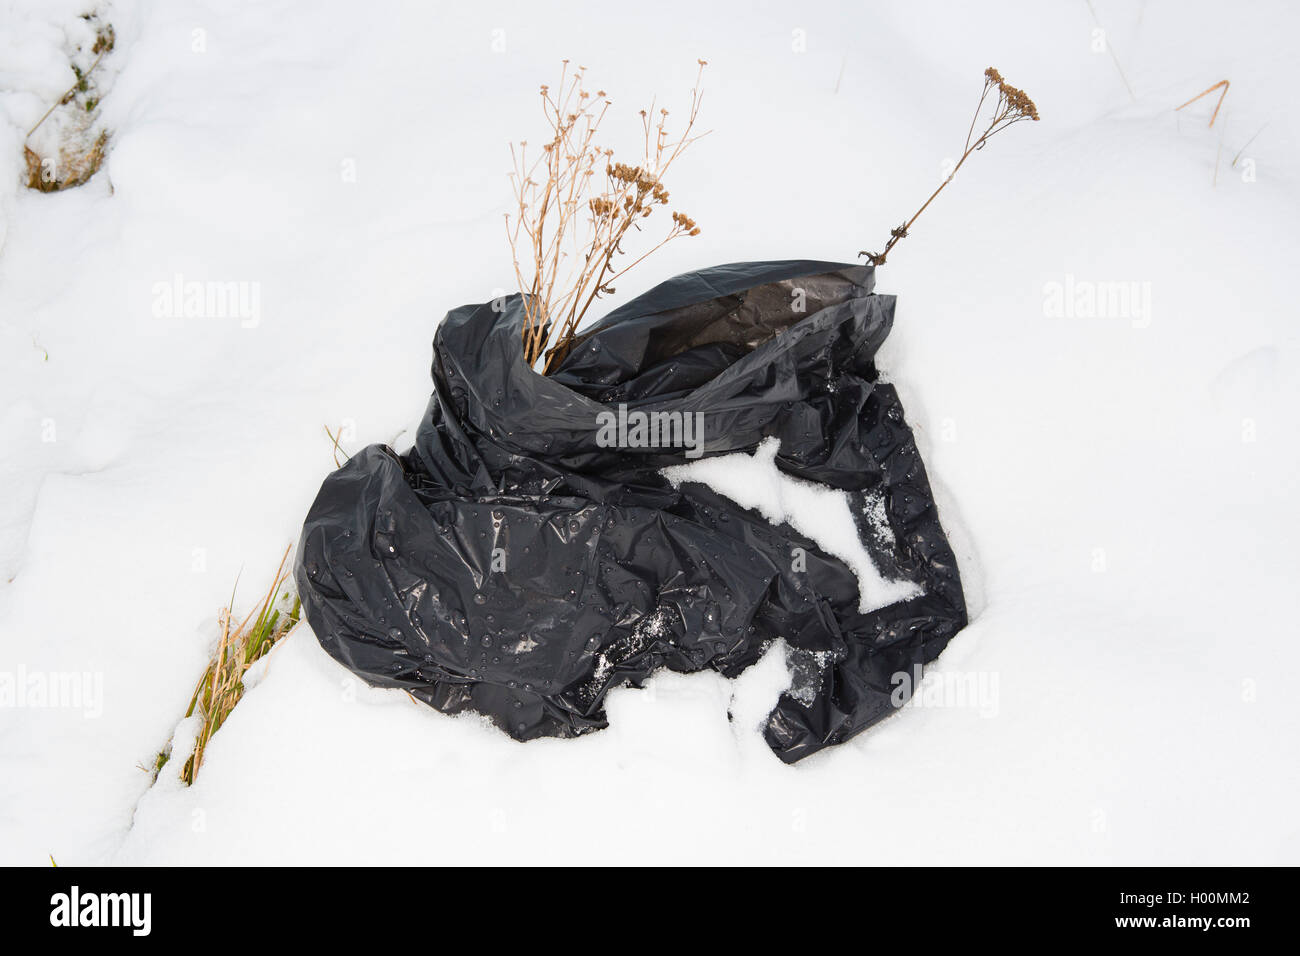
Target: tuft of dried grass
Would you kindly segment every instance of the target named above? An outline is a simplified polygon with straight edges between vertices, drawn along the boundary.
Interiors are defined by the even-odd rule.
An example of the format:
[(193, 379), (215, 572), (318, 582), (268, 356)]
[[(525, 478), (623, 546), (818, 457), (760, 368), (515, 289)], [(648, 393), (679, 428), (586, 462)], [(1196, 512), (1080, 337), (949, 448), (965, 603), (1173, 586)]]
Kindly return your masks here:
[[(185, 717), (200, 716), (203, 724), (195, 738), (193, 751), (186, 756), (180, 779), (191, 786), (201, 766), (209, 740), (218, 731), (244, 694), (243, 677), (252, 664), (267, 654), (300, 620), (301, 600), (295, 595), (287, 612), (275, 606), (289, 601), (289, 591), (280, 592), (289, 577), (288, 562), (291, 547), (285, 551), (272, 584), (259, 604), (237, 626), (233, 622), (233, 592), (230, 604), (219, 613), (220, 636), (212, 658), (196, 686)], [(178, 755), (164, 751), (156, 757), (152, 770), (155, 778), (164, 765)]]
[(700, 226), (687, 214), (673, 211), (667, 232), (656, 244), (625, 265), (615, 261), (626, 253), (623, 245), (670, 196), (663, 182), (671, 166), (690, 144), (705, 134), (693, 134), (702, 101), (701, 79), (706, 62), (701, 59), (683, 132), (674, 138), (667, 129), (668, 110), (653, 106), (640, 111), (644, 142), (643, 156), (635, 164), (616, 161), (612, 150), (598, 145), (601, 125), (611, 104), (604, 90), (588, 93), (584, 66), (571, 73), (565, 59), (555, 93), (547, 84), (539, 89), (549, 133), (537, 156), (530, 159), (527, 140), (511, 147), (515, 215), (506, 214), (507, 233), (525, 310), (523, 345), (526, 360), (533, 366), (544, 356), (543, 374), (549, 373), (568, 348), (577, 329), (595, 299), (615, 291), (614, 282), (662, 246), (679, 237), (700, 235)]
[[(96, 58), (84, 72), (75, 62), (69, 64), (77, 80), (28, 131), (24, 139), (24, 158), (27, 174), (26, 187), (45, 193), (60, 191), (82, 185), (97, 173), (105, 158), (109, 136), (108, 131), (93, 132), (101, 97), (92, 77), (104, 58), (115, 49), (115, 31), (111, 24), (100, 21), (99, 14), (86, 14), (82, 17), (95, 27), (95, 39), (88, 52)], [(55, 142), (34, 149), (28, 141), (57, 112), (58, 129), (53, 138)]]
[(42, 192), (56, 192), (84, 184), (99, 170), (105, 157), (109, 132), (103, 131), (85, 149), (74, 143), (64, 145), (60, 150), (58, 156), (43, 158), (28, 146), (23, 147), (27, 171), (27, 187)]
[[(890, 238), (880, 253), (860, 252), (874, 266), (884, 265), (888, 254), (899, 240), (906, 237), (918, 218), (955, 176), (957, 172), (971, 155), (984, 147), (992, 136), (1023, 120), (1039, 121), (1038, 109), (1031, 98), (1022, 90), (1008, 84), (994, 67), (985, 70), (982, 93), (969, 129), (962, 155), (950, 173), (910, 219), (890, 231)], [(991, 94), (996, 93), (986, 119), (986, 126), (976, 138), (975, 130)]]

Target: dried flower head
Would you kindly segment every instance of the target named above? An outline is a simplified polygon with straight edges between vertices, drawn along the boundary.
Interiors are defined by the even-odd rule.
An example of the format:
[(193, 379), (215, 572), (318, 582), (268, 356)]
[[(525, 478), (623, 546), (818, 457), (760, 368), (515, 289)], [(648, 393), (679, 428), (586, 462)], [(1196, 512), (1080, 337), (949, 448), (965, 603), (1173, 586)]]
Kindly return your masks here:
[(1004, 115), (1014, 121), (1020, 119), (1040, 120), (1037, 107), (1024, 91), (1012, 86), (1006, 82), (995, 68), (990, 67), (985, 70), (985, 92), (993, 88), (998, 90), (999, 97), (995, 113)]

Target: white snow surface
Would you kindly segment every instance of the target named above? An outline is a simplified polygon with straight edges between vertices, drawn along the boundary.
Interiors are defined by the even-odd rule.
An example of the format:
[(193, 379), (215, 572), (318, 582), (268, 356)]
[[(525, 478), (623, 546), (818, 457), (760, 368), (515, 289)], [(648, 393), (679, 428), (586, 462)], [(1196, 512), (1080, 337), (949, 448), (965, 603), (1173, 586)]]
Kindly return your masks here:
[[(887, 579), (877, 567), (859, 537), (846, 492), (794, 478), (780, 471), (774, 462), (781, 443), (773, 437), (762, 441), (753, 454), (741, 453), (722, 455), (664, 469), (664, 474), (676, 488), (684, 482), (701, 482), (725, 492), (732, 500), (746, 508), (756, 510), (774, 524), (786, 523), (816, 541), (825, 553), (840, 557), (859, 580), (859, 608), (864, 614), (922, 594), (923, 588), (912, 581)], [(870, 532), (893, 546), (893, 533), (882, 508), (870, 508), (867, 515)]]
[[(23, 134), (74, 80), (67, 59), (88, 0), (5, 0), (0, 22), (0, 690), (81, 674), (94, 707), (0, 696), (0, 864), (439, 863), (1300, 863), (1296, 620), (1287, 607), (1296, 573), (1298, 356), (1292, 270), (1299, 257), (1294, 5), (1102, 1), (1086, 2), (655, 4), (652, 11), (603, 5), (125, 1), (96, 6), (116, 28), (117, 47), (101, 68), (112, 151), (86, 186), (46, 196), (23, 188)], [(787, 768), (765, 748), (757, 726), (790, 678), (776, 649), (738, 680), (666, 674), (608, 697), (609, 729), (577, 740), (516, 743), (475, 717), (447, 718), (400, 693), (367, 688), (324, 654), (305, 625), (283, 641), (211, 745), (195, 786), (143, 771), (179, 725), (237, 574), (239, 611), (270, 578), (333, 460), (323, 426), (342, 427), (347, 450), (382, 441), (405, 449), (428, 397), (431, 334), (444, 312), (514, 285), (501, 217), (509, 205), (507, 140), (540, 136), (536, 89), (569, 56), (616, 100), (609, 126), (635, 137), (636, 112), (654, 92), (680, 117), (698, 56), (707, 59), (704, 138), (673, 169), (672, 198), (704, 227), (702, 236), (670, 245), (621, 282), (612, 306), (673, 273), (761, 257), (851, 260), (912, 212), (958, 154), (986, 65), (1033, 95), (1044, 120), (1008, 131), (971, 159), (878, 274), (878, 290), (899, 295), (896, 325), (879, 364), (899, 389), (951, 533), (975, 614), (933, 670), (996, 691), (998, 700), (911, 707), (848, 743)], [(158, 318), (155, 288), (178, 279), (256, 288), (255, 317)], [(1136, 282), (1138, 311), (1106, 317), (1087, 296)], [(1224, 77), (1232, 83), (1212, 129), (1213, 97), (1173, 108)], [(790, 519), (826, 525), (825, 499), (810, 496)], [(709, 480), (739, 500), (746, 490), (724, 473)]]

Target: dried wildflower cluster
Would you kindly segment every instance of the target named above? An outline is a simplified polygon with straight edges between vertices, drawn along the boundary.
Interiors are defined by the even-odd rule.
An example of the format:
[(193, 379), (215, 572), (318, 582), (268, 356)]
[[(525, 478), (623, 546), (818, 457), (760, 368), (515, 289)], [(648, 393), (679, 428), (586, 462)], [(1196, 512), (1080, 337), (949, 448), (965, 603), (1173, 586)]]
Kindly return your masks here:
[[(1023, 91), (1008, 84), (994, 67), (985, 70), (982, 93), (969, 130), (962, 155), (950, 173), (913, 216), (905, 223), (891, 230), (889, 239), (881, 253), (859, 252), (874, 266), (884, 265), (888, 254), (899, 240), (907, 236), (913, 224), (955, 175), (970, 155), (982, 148), (993, 135), (1023, 120), (1039, 121), (1038, 109), (1030, 97)], [(975, 130), (991, 94), (996, 91), (996, 98), (988, 115), (987, 125), (976, 139)]]
[(989, 92), (996, 88), (998, 92), (998, 99), (994, 111), (993, 127), (1005, 126), (1022, 119), (1037, 121), (1039, 117), (1036, 105), (1022, 90), (1009, 85), (995, 68), (990, 67), (985, 70), (985, 83), (979, 106), (976, 112), (977, 117)]
[(616, 290), (612, 282), (675, 237), (700, 235), (700, 227), (685, 213), (673, 212), (668, 231), (655, 245), (627, 264), (619, 263), (629, 231), (642, 231), (642, 221), (670, 200), (663, 179), (675, 160), (700, 135), (692, 135), (702, 99), (700, 80), (706, 62), (701, 60), (683, 133), (670, 139), (667, 109), (640, 110), (644, 137), (644, 155), (636, 165), (614, 160), (613, 150), (597, 145), (600, 126), (611, 103), (602, 89), (592, 95), (586, 90), (584, 66), (571, 73), (565, 59), (557, 94), (544, 84), (541, 88), (543, 111), (551, 132), (537, 157), (529, 158), (527, 140), (510, 147), (514, 167), (511, 177), (516, 203), (515, 213), (506, 215), (507, 231), (525, 309), (524, 354), (531, 366), (545, 355), (544, 373), (562, 356), (593, 301)]

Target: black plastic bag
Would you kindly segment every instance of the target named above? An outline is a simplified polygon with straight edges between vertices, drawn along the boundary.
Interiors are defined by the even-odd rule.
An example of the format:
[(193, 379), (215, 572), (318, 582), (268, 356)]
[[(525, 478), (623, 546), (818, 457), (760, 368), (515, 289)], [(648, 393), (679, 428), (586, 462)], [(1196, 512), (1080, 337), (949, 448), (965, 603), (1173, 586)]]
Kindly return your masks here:
[[(551, 377), (526, 366), (521, 347), (523, 308), (519, 295), (453, 310), (434, 335), (433, 394), (413, 448), (402, 456), (385, 446), (371, 445), (326, 479), (306, 519), (295, 571), (307, 618), (325, 650), (372, 685), (403, 688), (443, 712), (478, 711), (517, 739), (576, 735), (606, 726), (602, 702), (609, 688), (641, 682), (660, 666), (687, 673), (708, 667), (732, 677), (756, 660), (776, 637), (787, 641), (794, 682), (765, 722), (765, 740), (787, 763), (841, 741), (894, 712), (920, 665), (933, 660), (967, 621), (958, 571), (935, 508), (924, 469), (894, 389), (878, 380), (873, 358), (892, 326), (894, 297), (872, 294), (873, 268), (809, 260), (730, 264), (675, 277), (622, 307), (578, 336)], [(858, 580), (848, 566), (787, 525), (776, 525), (698, 482), (673, 486), (659, 471), (699, 457), (751, 451), (772, 437), (779, 442), (775, 465), (787, 474), (846, 491), (862, 543), (883, 577), (915, 582), (917, 595), (875, 610), (860, 611)]]

